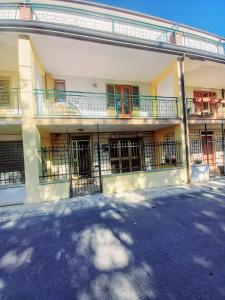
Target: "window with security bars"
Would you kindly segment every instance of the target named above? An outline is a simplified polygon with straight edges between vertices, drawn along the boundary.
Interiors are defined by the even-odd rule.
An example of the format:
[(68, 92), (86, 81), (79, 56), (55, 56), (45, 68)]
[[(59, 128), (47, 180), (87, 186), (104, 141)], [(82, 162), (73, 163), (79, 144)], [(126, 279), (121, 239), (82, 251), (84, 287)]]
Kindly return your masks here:
[(10, 185), (23, 184), (25, 181), (24, 167), (24, 163), (23, 146), (22, 141), (1, 141), (0, 144), (0, 186), (3, 185)]
[(9, 90), (10, 84), (9, 79), (0, 79), (0, 106), (4, 106), (10, 104), (10, 97)]
[(123, 139), (119, 140), (110, 140), (109, 143), (110, 160), (111, 164), (111, 169), (113, 174), (120, 173), (130, 172), (135, 171), (140, 171), (141, 169), (141, 156), (140, 139)]

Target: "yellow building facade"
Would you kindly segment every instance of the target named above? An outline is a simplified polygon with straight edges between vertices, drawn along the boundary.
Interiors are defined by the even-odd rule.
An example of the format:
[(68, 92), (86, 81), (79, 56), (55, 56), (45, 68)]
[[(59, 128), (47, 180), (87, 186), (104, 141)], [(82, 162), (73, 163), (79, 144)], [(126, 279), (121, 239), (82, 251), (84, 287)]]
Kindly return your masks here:
[[(212, 72), (199, 78), (199, 72), (206, 67), (225, 73), (225, 69), (221, 62), (225, 61), (224, 46), (222, 42), (218, 44), (217, 37), (201, 32), (193, 32), (189, 29), (173, 31), (161, 20), (104, 7), (99, 5), (96, 12), (91, 4), (57, 2), (57, 7), (38, 1), (34, 4), (21, 5), (13, 1), (0, 7), (0, 27), (5, 28), (0, 33), (0, 193), (3, 204), (28, 203), (57, 200), (100, 192), (107, 194), (137, 189), (184, 184), (190, 182), (192, 174), (192, 165), (196, 163), (197, 158), (193, 159), (194, 148), (193, 135), (198, 131), (199, 151), (207, 156), (207, 161), (210, 166), (210, 131), (208, 122), (221, 132), (220, 138), (223, 138), (223, 117), (218, 120), (207, 115), (196, 115), (200, 110), (196, 103), (196, 95), (203, 83), (205, 92), (210, 81), (210, 91), (214, 80), (221, 95), (219, 110), (223, 110), (222, 103), (224, 82), (213, 79)], [(198, 57), (205, 47), (204, 57), (208, 57), (206, 62), (191, 60), (192, 55)], [(215, 94), (210, 94), (208, 98), (215, 99)], [(205, 144), (204, 131), (207, 137), (206, 148)], [(224, 155), (223, 147), (219, 154)], [(190, 52), (190, 57), (184, 58)]]

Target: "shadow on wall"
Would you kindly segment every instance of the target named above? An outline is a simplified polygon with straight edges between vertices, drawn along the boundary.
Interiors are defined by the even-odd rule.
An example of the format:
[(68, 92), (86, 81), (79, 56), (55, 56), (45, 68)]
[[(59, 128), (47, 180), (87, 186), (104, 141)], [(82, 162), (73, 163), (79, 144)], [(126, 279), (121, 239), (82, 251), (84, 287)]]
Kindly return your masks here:
[(199, 191), (189, 196), (184, 194), (177, 196), (171, 188), (166, 196), (159, 195), (153, 201), (145, 200), (152, 196), (139, 191), (133, 192), (132, 196), (144, 201), (117, 204), (112, 202), (106, 207), (98, 210), (88, 209), (77, 212), (72, 211), (73, 202), (64, 206), (59, 201), (57, 212), (49, 215), (2, 222), (0, 226), (1, 242), (4, 247), (0, 247), (0, 291), (1, 299), (13, 300), (54, 299), (104, 299), (205, 299), (224, 299), (225, 295), (223, 259), (225, 248), (225, 200), (223, 196), (211, 191), (207, 193)]

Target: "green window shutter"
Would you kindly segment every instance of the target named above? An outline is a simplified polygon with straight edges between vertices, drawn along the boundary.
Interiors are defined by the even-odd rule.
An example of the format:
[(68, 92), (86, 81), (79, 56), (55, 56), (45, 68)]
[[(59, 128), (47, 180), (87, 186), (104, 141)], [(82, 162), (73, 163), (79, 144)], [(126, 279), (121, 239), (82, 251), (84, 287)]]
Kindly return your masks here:
[(107, 103), (108, 107), (114, 107), (115, 105), (115, 101), (114, 88), (115, 88), (113, 84), (107, 84), (106, 87), (107, 99)]
[(132, 101), (133, 100), (132, 102), (134, 107), (138, 107), (140, 106), (139, 91), (139, 87), (137, 86), (132, 86), (132, 99), (133, 97)]

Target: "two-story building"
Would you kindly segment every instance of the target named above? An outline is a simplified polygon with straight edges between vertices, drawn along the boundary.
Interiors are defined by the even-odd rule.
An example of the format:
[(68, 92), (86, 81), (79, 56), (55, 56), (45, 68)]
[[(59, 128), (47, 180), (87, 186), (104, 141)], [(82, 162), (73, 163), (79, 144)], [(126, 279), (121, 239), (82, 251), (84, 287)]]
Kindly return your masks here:
[[(0, 198), (2, 203), (33, 202), (61, 199), (98, 192), (112, 193), (136, 189), (182, 184), (189, 182), (191, 175), (191, 165), (200, 162), (207, 162), (211, 170), (218, 166), (216, 173), (222, 174), (224, 161), (223, 132), (224, 83), (225, 65), (224, 42), (219, 37), (182, 25), (178, 25), (166, 20), (99, 4), (76, 1), (44, 1), (39, 0), (23, 4), (13, 1), (0, 4)], [(217, 164), (217, 142), (222, 164)], [(215, 158), (211, 164), (212, 156), (211, 149), (215, 149)]]

